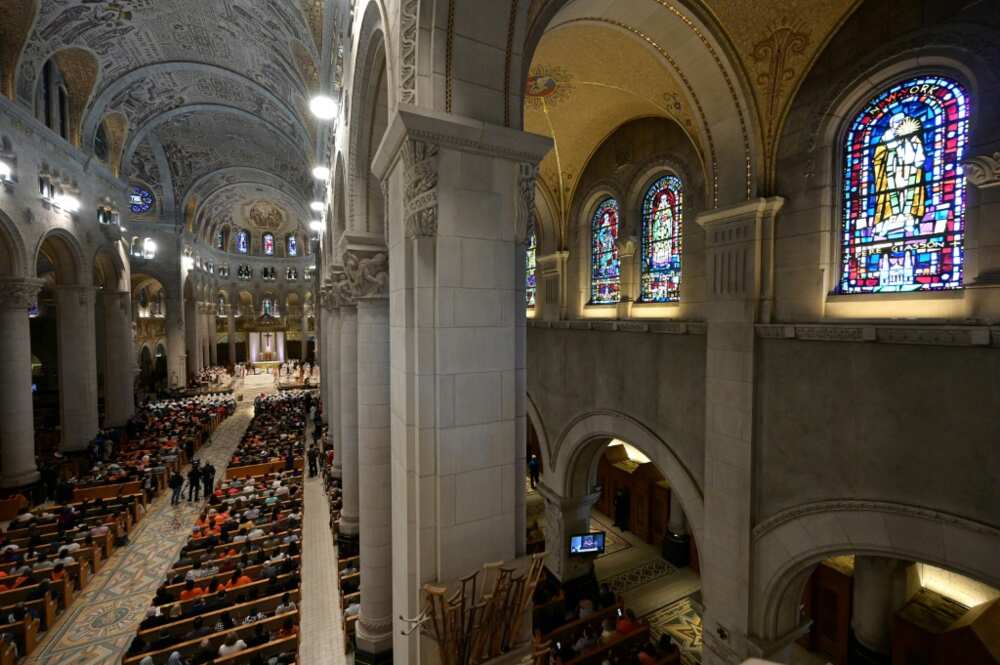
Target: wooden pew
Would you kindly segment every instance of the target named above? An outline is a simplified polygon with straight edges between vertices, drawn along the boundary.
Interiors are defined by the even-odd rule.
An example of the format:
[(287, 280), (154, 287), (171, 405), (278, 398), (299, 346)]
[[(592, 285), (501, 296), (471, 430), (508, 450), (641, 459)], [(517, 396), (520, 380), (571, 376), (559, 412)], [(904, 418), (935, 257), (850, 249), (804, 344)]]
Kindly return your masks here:
[[(83, 501), (84, 499), (111, 498), (116, 498), (123, 495), (129, 495), (142, 494), (142, 481), (136, 480), (123, 483), (119, 483), (76, 488), (73, 491), (73, 501)], [(145, 497), (143, 493), (143, 502), (145, 505)]]
[[(249, 597), (256, 588), (258, 594), (266, 593), (266, 591), (269, 580), (257, 580), (248, 585), (241, 587), (228, 593), (233, 594), (234, 597), (240, 593), (246, 593)], [(178, 600), (170, 603), (166, 603), (160, 606), (162, 613), (169, 613), (174, 605), (180, 605), (182, 615), (189, 612), (192, 606), (196, 603), (198, 599), (191, 599), (182, 601)], [(280, 575), (276, 578), (278, 582), (283, 584), (289, 582), (297, 573), (288, 573), (290, 574)]]
[(0, 633), (9, 633), (13, 634), (22, 655), (27, 655), (33, 652), (37, 646), (40, 620), (30, 617), (22, 621), (14, 623), (0, 625)]
[(149, 643), (156, 639), (162, 631), (171, 635), (182, 636), (191, 630), (196, 619), (200, 618), (209, 626), (213, 625), (224, 613), (229, 612), (235, 621), (239, 623), (247, 616), (254, 612), (261, 611), (271, 614), (279, 604), (284, 593), (288, 593), (290, 599), (298, 604), (302, 598), (299, 590), (294, 590), (260, 598), (198, 615), (194, 615), (180, 619), (170, 623), (138, 631), (138, 636)]
[[(0, 606), (15, 605), (20, 602), (28, 602), (32, 594), (40, 590), (38, 584), (35, 584), (3, 592), (0, 592)], [(60, 580), (51, 582), (50, 587), (60, 596), (59, 603), (59, 608), (65, 610), (73, 600), (74, 594), (74, 588), (71, 580), (68, 576)]]
[(550, 641), (554, 643), (557, 641), (561, 641), (565, 642), (571, 636), (575, 637), (584, 627), (589, 626), (596, 629), (599, 634), (605, 619), (610, 616), (617, 620), (619, 610), (624, 611), (624, 604), (620, 599), (619, 602), (612, 606), (593, 613), (592, 615), (582, 619), (578, 619), (562, 625), (550, 632), (542, 636), (542, 642)]
[[(50, 630), (54, 624), (59, 612), (58, 604), (50, 593), (46, 593), (42, 598), (24, 602), (24, 607), (33, 612), (40, 617), (42, 630)], [(17, 605), (13, 604), (0, 607), (0, 616), (6, 616), (15, 609)]]
[(650, 635), (650, 627), (644, 623), (636, 630), (626, 635), (617, 634), (606, 643), (594, 647), (568, 661), (564, 665), (600, 665), (608, 651), (615, 649), (629, 648), (641, 645), (649, 641)]
[(293, 652), (297, 653), (299, 640), (297, 636), (274, 640), (258, 647), (251, 648), (229, 656), (214, 659), (214, 665), (242, 665), (253, 662), (257, 656), (261, 657), (265, 662), (271, 657), (287, 652)]

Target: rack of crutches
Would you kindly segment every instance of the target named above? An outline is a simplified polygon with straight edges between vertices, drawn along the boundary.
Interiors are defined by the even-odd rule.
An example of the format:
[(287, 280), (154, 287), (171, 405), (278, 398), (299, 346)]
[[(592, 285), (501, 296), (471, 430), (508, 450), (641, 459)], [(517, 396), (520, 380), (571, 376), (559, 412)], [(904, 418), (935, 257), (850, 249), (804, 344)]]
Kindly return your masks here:
[[(404, 635), (422, 629), (437, 642), (442, 665), (476, 665), (495, 658), (528, 641), (529, 636), (525, 630), (525, 617), (531, 611), (533, 595), (542, 570), (544, 552), (530, 556), (528, 569), (520, 575), (515, 568), (505, 567), (503, 562), (484, 564), (481, 570), (459, 580), (457, 589), (449, 597), (447, 588), (428, 584), (423, 587), (426, 598), (425, 608), (416, 619), (402, 619), (411, 625)], [(547, 660), (548, 649), (536, 646), (522, 665), (539, 665)]]

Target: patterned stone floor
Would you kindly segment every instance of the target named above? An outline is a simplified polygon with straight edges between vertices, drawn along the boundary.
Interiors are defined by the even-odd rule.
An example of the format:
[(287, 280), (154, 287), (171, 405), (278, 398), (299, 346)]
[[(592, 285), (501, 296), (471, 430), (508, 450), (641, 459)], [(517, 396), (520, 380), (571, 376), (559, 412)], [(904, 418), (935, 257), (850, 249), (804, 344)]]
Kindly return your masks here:
[[(185, 503), (171, 508), (167, 492), (150, 505), (147, 515), (130, 537), (130, 545), (117, 550), (99, 573), (46, 634), (37, 650), (25, 661), (25, 665), (112, 665), (120, 662), (161, 581), (183, 545), (203, 503)], [(208, 445), (199, 450), (198, 457), (209, 461), (218, 469), (223, 470), (252, 417), (252, 399), (238, 403), (237, 411), (217, 428)], [(265, 386), (254, 386), (259, 390)]]
[(643, 617), (649, 624), (655, 641), (665, 632), (670, 634), (681, 651), (681, 660), (684, 665), (700, 665), (702, 659), (703, 643), (701, 618), (696, 609), (689, 598), (684, 598)]

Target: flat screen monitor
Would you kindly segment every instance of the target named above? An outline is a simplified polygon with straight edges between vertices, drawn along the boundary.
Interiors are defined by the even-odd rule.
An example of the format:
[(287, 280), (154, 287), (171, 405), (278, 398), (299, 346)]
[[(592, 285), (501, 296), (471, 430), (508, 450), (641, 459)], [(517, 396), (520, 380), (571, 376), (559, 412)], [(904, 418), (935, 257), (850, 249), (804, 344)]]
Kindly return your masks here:
[(600, 554), (604, 552), (605, 546), (605, 532), (590, 532), (592, 533), (579, 534), (571, 536), (570, 541), (570, 555)]

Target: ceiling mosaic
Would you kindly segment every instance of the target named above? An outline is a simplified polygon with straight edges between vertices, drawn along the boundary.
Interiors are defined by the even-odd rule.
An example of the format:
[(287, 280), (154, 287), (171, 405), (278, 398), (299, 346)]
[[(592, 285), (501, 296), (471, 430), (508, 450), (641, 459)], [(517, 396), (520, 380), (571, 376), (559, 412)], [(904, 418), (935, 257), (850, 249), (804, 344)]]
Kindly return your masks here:
[(195, 226), (202, 230), (201, 235), (206, 242), (212, 242), (217, 231), (225, 226), (237, 226), (257, 231), (269, 231), (281, 236), (290, 232), (307, 233), (304, 221), (306, 217), (297, 200), (285, 192), (263, 184), (244, 183), (224, 186), (209, 195), (200, 206)]
[[(43, 0), (21, 56), (14, 86), (18, 100), (30, 108), (43, 64), (52, 54), (71, 48), (92, 54), (96, 64), (96, 80), (81, 118), (80, 130), (85, 146), (94, 140), (100, 121), (115, 111), (127, 120), (123, 175), (143, 181), (173, 204), (173, 210), (162, 211), (180, 223), (185, 219), (210, 220), (212, 213), (229, 214), (249, 202), (264, 199), (287, 210), (301, 210), (312, 197), (312, 182), (307, 169), (316, 148), (316, 131), (306, 103), (319, 84), (318, 64), (323, 34), (324, 0)], [(250, 186), (230, 189), (227, 197), (246, 197), (221, 206), (209, 195), (221, 186), (244, 182)], [(216, 205), (212, 210), (188, 210), (209, 201)], [(187, 197), (188, 190), (198, 183), (199, 195)]]

